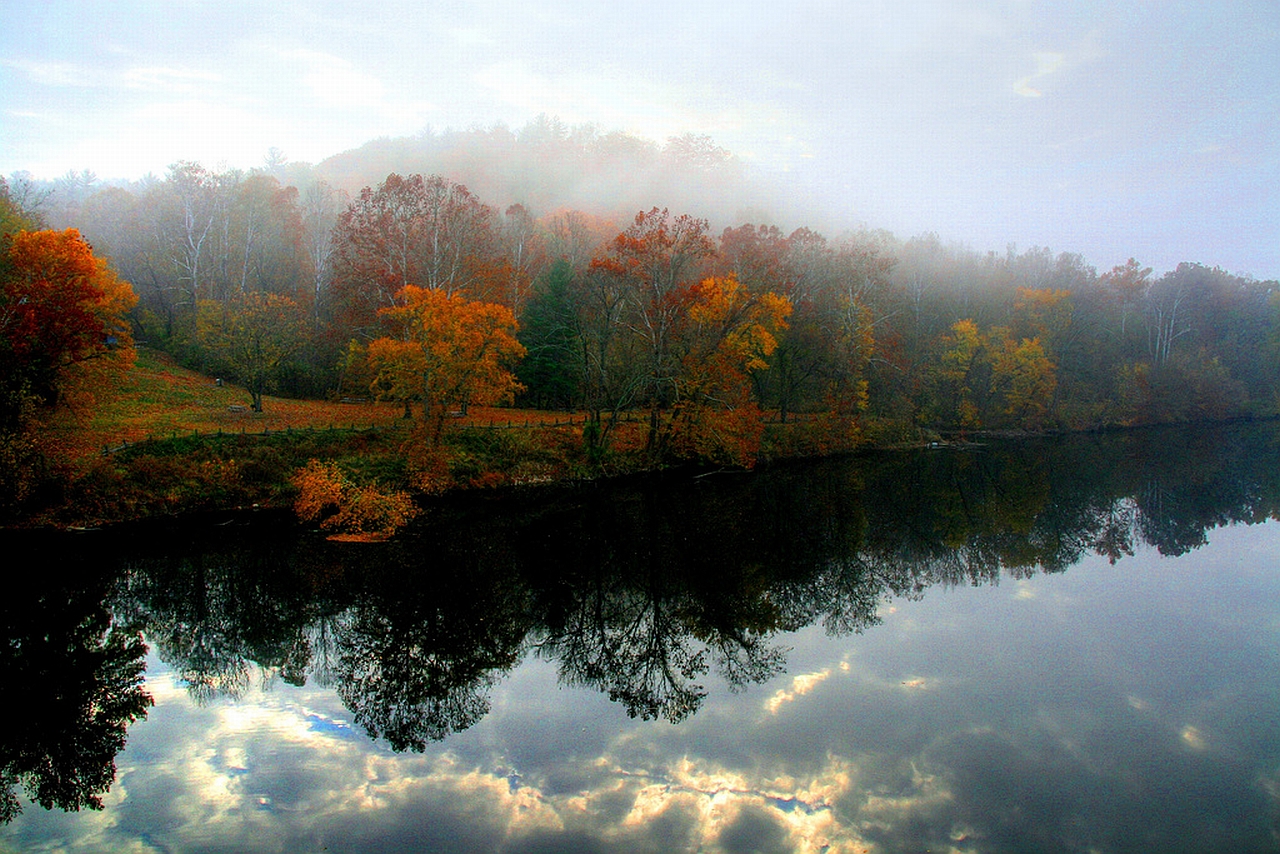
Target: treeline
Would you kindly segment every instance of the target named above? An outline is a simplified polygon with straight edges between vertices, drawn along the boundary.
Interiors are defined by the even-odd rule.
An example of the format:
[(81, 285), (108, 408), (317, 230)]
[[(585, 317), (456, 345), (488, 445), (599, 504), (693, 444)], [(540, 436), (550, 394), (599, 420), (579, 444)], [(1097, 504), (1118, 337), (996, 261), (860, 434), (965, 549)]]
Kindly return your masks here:
[[(652, 206), (620, 222), (594, 211), (492, 205), (449, 177), (392, 174), (350, 198), (309, 169), (277, 159), (262, 170), (217, 172), (184, 161), (158, 180), (96, 190), (93, 175), (68, 175), (55, 189), (47, 219), (78, 227), (140, 296), (133, 318), (137, 337), (204, 371), (243, 382), (260, 408), (262, 394), (391, 398), (421, 409), (435, 441), (449, 413), (494, 400), (590, 413), (586, 444), (593, 453), (608, 453), (615, 416), (639, 408), (650, 414), (646, 446), (653, 455), (748, 463), (760, 451), (764, 418), (800, 422), (783, 451), (817, 451), (919, 437), (919, 431), (1038, 430), (1273, 415), (1280, 406), (1280, 297), (1275, 284), (1188, 262), (1160, 276), (1134, 260), (1099, 274), (1081, 255), (1041, 248), (982, 254), (926, 234), (906, 240), (866, 229), (834, 235), (753, 223), (713, 229), (707, 219)], [(732, 157), (703, 137), (672, 139), (665, 148), (540, 120), (519, 133), (495, 130), (366, 146), (374, 151), (408, 148), (477, 175), (483, 161), (502, 174), (482, 182), (513, 195), (521, 192), (513, 167), (537, 152), (580, 171), (557, 177), (571, 187), (607, 179), (626, 196), (625, 150), (637, 175), (741, 175)], [(10, 181), (16, 207), (38, 208), (40, 187)], [(541, 182), (524, 198), (559, 199)]]

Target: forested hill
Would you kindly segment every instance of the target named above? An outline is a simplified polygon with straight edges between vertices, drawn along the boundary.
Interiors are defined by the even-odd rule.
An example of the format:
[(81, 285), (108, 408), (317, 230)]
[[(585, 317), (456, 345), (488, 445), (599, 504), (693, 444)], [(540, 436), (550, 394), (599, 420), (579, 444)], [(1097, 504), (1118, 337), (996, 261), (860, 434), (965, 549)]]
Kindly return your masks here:
[(355, 193), (365, 186), (377, 186), (390, 174), (437, 174), (461, 184), (500, 210), (517, 203), (538, 214), (575, 209), (623, 223), (637, 211), (659, 206), (705, 218), (718, 227), (749, 221), (786, 222), (814, 227), (814, 211), (805, 212), (775, 183), (745, 168), (740, 160), (706, 136), (689, 134), (660, 143), (618, 131), (602, 132), (593, 126), (569, 126), (544, 115), (516, 132), (503, 126), (461, 131), (425, 132), (414, 137), (382, 138), (317, 163), (313, 172), (332, 185)]
[[(423, 434), (438, 446), (450, 414), (501, 401), (590, 414), (581, 440), (597, 463), (611, 452), (618, 415), (645, 412), (645, 449), (654, 465), (674, 458), (750, 464), (762, 449), (765, 421), (804, 423), (783, 452), (820, 452), (878, 442), (918, 441), (935, 431), (1044, 430), (1277, 415), (1280, 411), (1280, 287), (1191, 260), (1161, 273), (1135, 259), (1101, 272), (1079, 253), (1041, 247), (982, 253), (924, 234), (907, 238), (865, 228), (824, 233), (811, 223), (781, 226), (771, 199), (731, 155), (706, 137), (688, 136), (656, 143), (541, 119), (516, 132), (501, 127), (378, 141), (313, 167), (274, 155), (262, 170), (220, 172), (192, 162), (175, 163), (163, 178), (103, 188), (92, 175), (72, 175), (48, 188), (14, 181), (0, 200), (21, 228), (74, 227), (86, 237), (97, 260), (70, 234), (37, 245), (64, 246), (90, 265), (106, 260), (139, 298), (127, 319), (134, 336), (211, 375), (230, 378), (250, 389), (255, 410), (265, 395), (390, 399), (434, 426)], [(10, 258), (13, 299), (30, 309), (32, 277), (47, 257)], [(12, 383), (13, 424), (29, 423), (30, 386)], [(40, 376), (43, 406), (63, 402), (56, 364)], [(86, 321), (85, 344), (101, 350), (101, 335)]]

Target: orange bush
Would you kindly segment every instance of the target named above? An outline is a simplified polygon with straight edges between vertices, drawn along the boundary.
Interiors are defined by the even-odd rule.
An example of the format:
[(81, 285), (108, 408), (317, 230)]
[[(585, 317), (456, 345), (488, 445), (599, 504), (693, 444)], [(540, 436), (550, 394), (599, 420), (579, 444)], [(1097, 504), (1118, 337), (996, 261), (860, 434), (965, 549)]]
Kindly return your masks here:
[(320, 528), (340, 537), (388, 537), (417, 515), (418, 509), (409, 495), (401, 491), (387, 491), (375, 484), (355, 484), (337, 465), (313, 459), (295, 474), (291, 482), (300, 490), (293, 509), (303, 521), (318, 521)]

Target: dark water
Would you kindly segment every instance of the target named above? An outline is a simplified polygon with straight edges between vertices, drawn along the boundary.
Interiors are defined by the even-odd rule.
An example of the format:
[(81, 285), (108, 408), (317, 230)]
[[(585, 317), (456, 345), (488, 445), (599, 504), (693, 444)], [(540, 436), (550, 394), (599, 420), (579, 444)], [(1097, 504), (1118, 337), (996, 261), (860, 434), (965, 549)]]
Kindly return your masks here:
[(7, 636), (0, 681), (11, 724), (0, 733), (3, 779), (21, 812), (0, 829), (0, 849), (78, 851), (1280, 851), (1280, 426), (1269, 424), (1151, 432), (832, 460), (760, 471), (452, 500), (435, 505), (408, 534), (382, 545), (331, 544), (278, 518), (63, 537), (7, 536), (31, 592), (12, 584), (1, 608)]

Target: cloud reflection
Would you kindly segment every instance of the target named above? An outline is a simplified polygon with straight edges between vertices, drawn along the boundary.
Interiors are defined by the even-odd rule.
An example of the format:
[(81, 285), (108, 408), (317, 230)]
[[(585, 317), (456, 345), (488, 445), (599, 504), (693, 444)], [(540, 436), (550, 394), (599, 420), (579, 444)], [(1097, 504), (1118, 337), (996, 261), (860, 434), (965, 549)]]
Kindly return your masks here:
[[(519, 774), (495, 756), (480, 762), (448, 749), (422, 755), (393, 754), (347, 728), (323, 706), (333, 699), (294, 691), (250, 694), (239, 702), (199, 706), (181, 693), (158, 686), (159, 705), (147, 727), (139, 727), (130, 750), (141, 757), (124, 765), (109, 803), (110, 822), (99, 816), (59, 816), (76, 830), (61, 842), (76, 851), (264, 850), (536, 850), (546, 842), (599, 851), (749, 850), (792, 851), (853, 851), (861, 839), (838, 815), (832, 804), (848, 796), (858, 773), (837, 756), (810, 774), (767, 778), (705, 758), (684, 756), (643, 768), (627, 764), (637, 738), (645, 741), (646, 726), (621, 736), (599, 756), (583, 758), (581, 764), (594, 769), (578, 790), (560, 790), (542, 768)], [(149, 741), (162, 738), (172, 745), (163, 761), (149, 759)]]
[(765, 702), (765, 707), (768, 712), (776, 715), (781, 707), (799, 697), (807, 694), (830, 677), (832, 671), (828, 668), (818, 672), (798, 675), (792, 678), (790, 690), (781, 689)]

